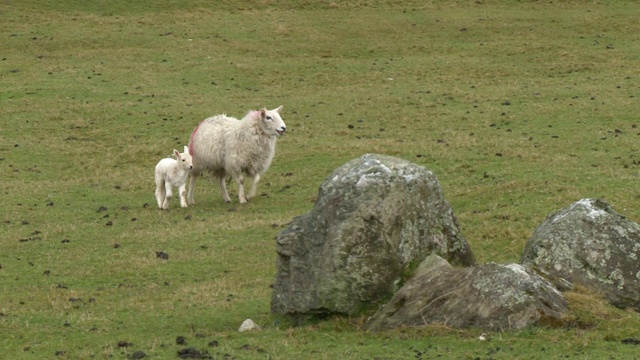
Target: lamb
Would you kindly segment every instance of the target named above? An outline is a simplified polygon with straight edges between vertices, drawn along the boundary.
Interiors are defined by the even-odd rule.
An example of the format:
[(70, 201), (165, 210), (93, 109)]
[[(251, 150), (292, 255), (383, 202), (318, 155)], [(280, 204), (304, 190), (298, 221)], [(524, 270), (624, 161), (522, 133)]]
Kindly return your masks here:
[(156, 186), (155, 195), (159, 209), (169, 209), (169, 202), (172, 197), (172, 187), (178, 187), (180, 199), (181, 207), (187, 207), (186, 190), (187, 179), (189, 174), (193, 168), (193, 159), (187, 146), (184, 146), (184, 153), (180, 153), (174, 149), (173, 154), (176, 158), (164, 158), (155, 166), (155, 180)]
[[(245, 203), (256, 195), (257, 184), (270, 165), (275, 154), (276, 139), (285, 133), (286, 126), (280, 115), (283, 105), (273, 110), (252, 110), (241, 120), (226, 116), (225, 114), (213, 116), (202, 121), (192, 132), (189, 143), (189, 150), (193, 158), (193, 170), (189, 185), (188, 198), (189, 204), (194, 205), (194, 193), (196, 178), (206, 173), (210, 173), (218, 180), (223, 199), (227, 203), (231, 201), (226, 188), (225, 179), (228, 174), (237, 182), (239, 203)], [(244, 173), (253, 181), (249, 193), (245, 197), (244, 186)]]

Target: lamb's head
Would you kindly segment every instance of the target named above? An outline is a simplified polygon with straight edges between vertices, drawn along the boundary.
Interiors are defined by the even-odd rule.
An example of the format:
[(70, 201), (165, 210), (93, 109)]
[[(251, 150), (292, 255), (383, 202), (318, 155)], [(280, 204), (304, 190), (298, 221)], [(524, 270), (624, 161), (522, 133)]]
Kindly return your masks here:
[(263, 109), (259, 111), (260, 125), (263, 130), (267, 135), (278, 136), (282, 136), (286, 130), (286, 126), (280, 115), (283, 107), (282, 105), (277, 108), (272, 110)]
[(180, 167), (189, 171), (193, 169), (193, 159), (189, 152), (188, 146), (184, 146), (184, 152), (179, 154), (178, 150), (174, 149), (173, 151), (174, 155), (176, 158)]

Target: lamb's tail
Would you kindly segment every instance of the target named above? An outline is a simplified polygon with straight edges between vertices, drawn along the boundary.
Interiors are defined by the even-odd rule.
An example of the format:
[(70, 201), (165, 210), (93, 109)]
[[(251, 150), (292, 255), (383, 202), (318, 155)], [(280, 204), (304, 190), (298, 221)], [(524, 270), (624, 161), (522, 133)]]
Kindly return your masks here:
[(189, 143), (188, 144), (189, 154), (193, 157), (195, 158), (194, 145), (194, 139), (196, 134), (199, 129), (199, 128), (204, 121), (204, 120), (198, 124), (193, 131), (190, 137)]

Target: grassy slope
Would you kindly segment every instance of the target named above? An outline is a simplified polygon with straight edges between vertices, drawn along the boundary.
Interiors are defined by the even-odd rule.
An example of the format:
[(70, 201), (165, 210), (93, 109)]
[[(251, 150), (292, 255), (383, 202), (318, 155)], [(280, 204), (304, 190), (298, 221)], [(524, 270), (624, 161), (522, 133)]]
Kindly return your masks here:
[[(358, 331), (363, 319), (335, 319), (313, 326), (289, 330), (270, 316), (269, 306), (275, 259), (273, 238), (291, 218), (311, 209), (319, 185), (334, 168), (368, 151), (406, 158), (435, 171), (479, 261), (516, 262), (528, 237), (546, 215), (582, 197), (602, 197), (635, 222), (639, 220), (637, 120), (631, 113), (638, 94), (638, 38), (634, 4), (513, 2), (507, 3), (353, 3), (255, 2), (240, 6), (228, 1), (214, 6), (210, 2), (134, 4), (123, 2), (96, 2), (92, 5), (33, 2), (0, 5), (0, 54), (0, 162), (3, 197), (0, 250), (0, 325), (2, 348), (14, 358), (51, 358), (57, 351), (66, 358), (121, 357), (141, 349), (151, 358), (174, 358), (176, 336), (220, 359), (227, 353), (238, 358), (427, 358), (439, 355), (450, 358), (519, 358), (637, 356), (634, 348), (619, 344), (623, 337), (637, 337), (638, 315), (611, 309), (584, 291), (569, 294), (577, 327), (566, 330), (532, 329), (524, 332), (495, 334), (491, 342), (478, 345), (476, 332), (435, 327), (373, 335)], [(196, 207), (159, 212), (154, 208), (152, 172), (156, 161), (185, 144), (191, 129), (204, 117), (223, 112), (238, 117), (251, 108), (284, 104), (288, 133), (279, 143), (275, 162), (258, 189), (262, 195), (247, 206), (222, 203), (214, 183), (200, 182)], [(266, 329), (253, 335), (235, 333), (244, 318), (252, 318)], [(169, 253), (169, 260), (156, 259), (156, 250)], [(131, 342), (133, 346), (118, 348), (118, 341)], [(219, 341), (219, 347), (206, 347), (211, 340)]]

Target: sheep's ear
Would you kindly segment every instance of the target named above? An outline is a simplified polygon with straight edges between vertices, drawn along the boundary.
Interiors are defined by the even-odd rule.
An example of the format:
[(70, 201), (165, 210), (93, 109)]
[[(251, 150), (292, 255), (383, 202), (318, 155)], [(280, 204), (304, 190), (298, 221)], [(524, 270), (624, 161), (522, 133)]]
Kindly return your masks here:
[(173, 151), (173, 155), (178, 159), (180, 159), (180, 152), (179, 154), (178, 150), (174, 149)]
[(275, 109), (276, 112), (281, 113), (282, 109), (283, 109), (283, 105), (282, 105)]
[(263, 119), (266, 117), (266, 111), (267, 110), (263, 109), (261, 110), (260, 111), (260, 118)]

